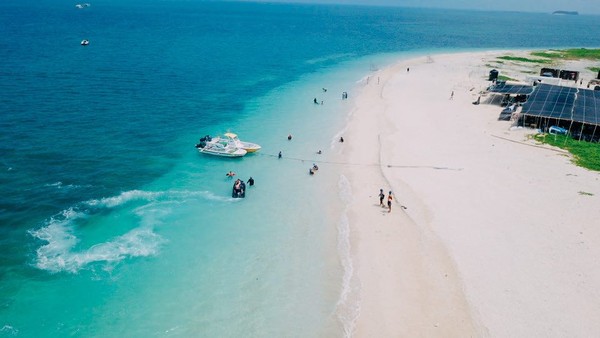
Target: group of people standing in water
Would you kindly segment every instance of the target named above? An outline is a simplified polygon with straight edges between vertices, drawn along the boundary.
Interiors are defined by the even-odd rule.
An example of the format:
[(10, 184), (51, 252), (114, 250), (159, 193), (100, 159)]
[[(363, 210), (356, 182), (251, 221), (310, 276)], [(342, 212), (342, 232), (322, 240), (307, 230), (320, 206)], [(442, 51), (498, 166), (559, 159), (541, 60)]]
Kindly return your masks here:
[[(232, 197), (245, 197), (245, 184), (248, 183), (250, 187), (254, 185), (254, 180), (251, 176), (248, 181), (244, 183), (241, 179), (236, 179), (233, 189)], [(309, 175), (313, 175), (320, 169), (314, 162), (313, 165), (309, 170)], [(225, 175), (229, 178), (233, 178), (236, 174), (232, 171), (230, 171)], [(347, 92), (342, 92), (342, 99), (347, 99), (348, 97)], [(282, 151), (279, 151), (277, 156), (280, 160), (283, 156)], [(287, 138), (288, 142), (292, 140), (292, 135), (288, 134)], [(338, 142), (343, 143), (344, 142), (344, 138), (340, 137)], [(313, 101), (317, 105), (319, 102), (315, 97)], [(316, 154), (322, 154), (322, 150), (318, 150)], [(323, 92), (327, 92), (327, 88), (322, 88)], [(324, 104), (322, 100), (320, 104)]]
[[(249, 186), (253, 186), (255, 182), (253, 178), (254, 177), (250, 177), (247, 182), (241, 181), (243, 180), (237, 179), (235, 180), (232, 191), (232, 197), (235, 198), (245, 198), (246, 186), (246, 182)], [(232, 178), (236, 175), (234, 171), (229, 171), (226, 175), (227, 177), (231, 179)]]

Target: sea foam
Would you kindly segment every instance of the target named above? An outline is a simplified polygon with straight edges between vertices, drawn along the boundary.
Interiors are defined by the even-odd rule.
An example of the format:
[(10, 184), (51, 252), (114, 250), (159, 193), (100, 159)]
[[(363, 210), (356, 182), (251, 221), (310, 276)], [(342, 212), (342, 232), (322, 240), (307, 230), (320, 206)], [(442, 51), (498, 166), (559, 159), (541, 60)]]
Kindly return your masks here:
[(343, 269), (342, 286), (339, 299), (336, 308), (336, 313), (338, 318), (341, 323), (345, 337), (351, 337), (354, 331), (357, 319), (360, 313), (360, 282), (357, 275), (354, 272), (353, 260), (351, 254), (350, 231), (350, 223), (347, 216), (347, 212), (349, 207), (352, 202), (352, 193), (350, 183), (344, 175), (341, 175), (338, 182), (339, 196), (344, 206), (338, 225), (338, 238), (337, 245), (341, 263)]
[[(206, 191), (153, 191), (131, 190), (112, 197), (90, 200), (65, 210), (49, 219), (42, 228), (29, 230), (31, 236), (46, 243), (36, 250), (36, 258), (33, 265), (38, 268), (52, 273), (63, 272), (76, 273), (96, 263), (114, 264), (128, 258), (151, 256), (158, 254), (159, 248), (165, 240), (154, 231), (154, 227), (161, 224), (161, 218), (167, 216), (170, 210), (164, 206), (175, 203), (182, 203), (192, 199), (217, 200), (228, 200)], [(142, 201), (142, 205), (134, 208), (131, 212), (140, 219), (138, 226), (122, 234), (117, 234), (108, 241), (93, 244), (86, 249), (75, 249), (81, 240), (76, 234), (81, 231), (77, 225), (86, 219), (103, 210), (123, 207), (128, 203)]]

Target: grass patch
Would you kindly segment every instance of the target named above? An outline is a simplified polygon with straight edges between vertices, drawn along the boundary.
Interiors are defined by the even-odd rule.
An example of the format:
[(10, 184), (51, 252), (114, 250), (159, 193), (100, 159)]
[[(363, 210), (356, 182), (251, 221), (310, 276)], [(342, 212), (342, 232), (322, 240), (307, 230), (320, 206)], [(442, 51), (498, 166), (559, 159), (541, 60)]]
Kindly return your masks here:
[(574, 157), (573, 162), (577, 165), (595, 171), (600, 171), (600, 143), (593, 143), (576, 140), (568, 136), (562, 135), (538, 134), (533, 136), (537, 141), (564, 149), (569, 151)]
[(531, 52), (530, 55), (538, 57), (547, 58), (549, 59), (562, 58), (562, 54), (559, 52), (560, 53), (554, 52)]
[(499, 81), (519, 81), (517, 80), (507, 76), (501, 75), (499, 75), (498, 78)]
[(581, 195), (592, 196), (595, 194), (587, 192), (582, 191), (577, 192)]
[(543, 59), (532, 59), (523, 57), (507, 56), (499, 56), (498, 59), (510, 61), (514, 61), (532, 63), (536, 63), (545, 64), (553, 62), (551, 60)]
[(560, 50), (544, 52), (535, 52), (529, 53), (533, 56), (546, 58), (551, 59), (567, 59), (576, 60), (581, 59), (596, 60), (600, 60), (600, 49), (592, 49), (581, 48), (577, 49), (572, 49)]
[(600, 72), (600, 67), (588, 67), (587, 69), (595, 73), (598, 72)]
[(589, 49), (581, 48), (579, 49), (569, 49), (562, 51), (565, 53), (565, 57), (571, 59), (583, 59), (596, 60), (600, 60), (600, 49)]

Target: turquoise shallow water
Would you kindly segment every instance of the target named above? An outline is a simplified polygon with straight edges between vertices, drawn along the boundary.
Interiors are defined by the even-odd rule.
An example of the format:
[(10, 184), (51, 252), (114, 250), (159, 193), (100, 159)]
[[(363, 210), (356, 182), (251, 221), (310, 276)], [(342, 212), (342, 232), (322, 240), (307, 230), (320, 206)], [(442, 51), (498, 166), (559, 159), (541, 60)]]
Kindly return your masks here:
[[(359, 291), (352, 282), (344, 207), (348, 196), (343, 178), (336, 174), (337, 164), (328, 163), (340, 145), (335, 141), (343, 128), (362, 78), (399, 57), (451, 50), (498, 48), (533, 48), (599, 45), (597, 17), (555, 17), (544, 14), (500, 13), (341, 6), (277, 5), (263, 3), (99, 1), (80, 11), (67, 1), (6, 1), (0, 4), (0, 169), (0, 336), (96, 336), (103, 337), (192, 336), (221, 337), (342, 336), (350, 334), (357, 304), (352, 301)], [(263, 146), (262, 152), (234, 160), (199, 155), (194, 146), (200, 136), (221, 134), (229, 130)], [(257, 183), (243, 200), (229, 199), (232, 182), (224, 176), (231, 169), (243, 180), (253, 175)], [(311, 178), (308, 168), (317, 160), (321, 170)], [(92, 41), (86, 48), (78, 44), (83, 38)], [(349, 92), (350, 100), (340, 100), (343, 90)], [(500, 18), (511, 26), (496, 24)], [(313, 98), (325, 103), (314, 106)], [(285, 158), (274, 157), (281, 150)]]

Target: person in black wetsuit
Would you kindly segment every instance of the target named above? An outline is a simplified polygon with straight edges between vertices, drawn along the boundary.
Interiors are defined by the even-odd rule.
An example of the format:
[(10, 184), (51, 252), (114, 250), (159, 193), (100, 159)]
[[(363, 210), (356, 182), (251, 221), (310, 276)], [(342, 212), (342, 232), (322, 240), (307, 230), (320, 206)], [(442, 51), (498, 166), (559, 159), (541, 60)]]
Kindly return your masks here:
[(254, 179), (251, 177), (250, 177), (247, 182), (249, 185), (249, 186), (253, 186), (254, 184)]

